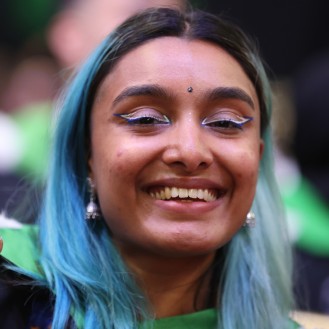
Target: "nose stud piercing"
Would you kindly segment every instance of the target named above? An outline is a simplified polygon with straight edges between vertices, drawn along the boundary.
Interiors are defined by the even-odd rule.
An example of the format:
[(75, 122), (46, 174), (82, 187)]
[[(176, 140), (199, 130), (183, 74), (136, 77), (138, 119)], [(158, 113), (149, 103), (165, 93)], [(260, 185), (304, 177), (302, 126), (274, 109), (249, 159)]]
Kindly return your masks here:
[(187, 92), (192, 93), (193, 92), (193, 88), (191, 86), (187, 88)]

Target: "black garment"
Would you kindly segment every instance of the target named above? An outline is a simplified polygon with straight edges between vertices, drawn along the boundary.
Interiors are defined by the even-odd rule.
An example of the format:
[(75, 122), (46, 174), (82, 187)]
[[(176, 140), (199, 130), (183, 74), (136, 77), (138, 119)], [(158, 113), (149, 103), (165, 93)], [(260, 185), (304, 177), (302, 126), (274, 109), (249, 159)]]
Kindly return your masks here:
[(33, 280), (29, 277), (19, 274), (14, 271), (6, 269), (6, 265), (11, 263), (0, 255), (0, 329), (49, 329), (52, 320), (53, 296), (49, 290), (40, 286), (33, 284)]
[(295, 247), (294, 253), (295, 259), (295, 268), (296, 272), (295, 277), (295, 296), (298, 308), (298, 309), (310, 312), (329, 314), (329, 264), (328, 257), (322, 257), (316, 256)]

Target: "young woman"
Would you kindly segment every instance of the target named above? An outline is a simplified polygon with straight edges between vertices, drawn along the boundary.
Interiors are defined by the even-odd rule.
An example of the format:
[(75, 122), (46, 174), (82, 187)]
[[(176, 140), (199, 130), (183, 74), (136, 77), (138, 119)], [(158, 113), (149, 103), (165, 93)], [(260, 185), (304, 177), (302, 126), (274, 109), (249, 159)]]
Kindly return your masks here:
[(241, 30), (224, 20), (202, 12), (181, 13), (170, 9), (151, 9), (131, 18), (114, 31), (100, 46), (81, 69), (69, 87), (59, 114), (44, 206), (40, 219), (40, 258), (37, 278), (53, 293), (54, 301), (47, 310), (52, 328), (211, 328), (234, 329), (295, 328), (288, 315), (292, 305), (291, 288), (290, 255), (272, 170), (269, 119), (271, 108), (269, 84), (261, 61), (253, 44)]

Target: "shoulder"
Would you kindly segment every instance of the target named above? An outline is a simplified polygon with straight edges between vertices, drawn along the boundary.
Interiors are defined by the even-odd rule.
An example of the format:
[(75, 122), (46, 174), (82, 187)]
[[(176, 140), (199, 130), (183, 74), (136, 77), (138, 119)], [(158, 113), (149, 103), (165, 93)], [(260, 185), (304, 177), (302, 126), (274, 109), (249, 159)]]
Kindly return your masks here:
[(4, 244), (1, 254), (3, 256), (9, 260), (16, 265), (23, 268), (28, 271), (37, 272), (36, 266), (39, 256), (37, 245), (38, 233), (38, 227), (35, 225), (24, 225), (13, 219), (9, 219), (4, 216), (0, 213), (0, 234), (3, 238)]
[(49, 327), (52, 317), (53, 297), (50, 291), (46, 288), (44, 288), (34, 282), (32, 278), (17, 272), (8, 266), (14, 265), (4, 258), (5, 257), (0, 256), (0, 321), (2, 329), (17, 329), (36, 328), (45, 329)]
[(320, 314), (305, 312), (298, 311), (294, 311), (293, 313), (292, 311), (292, 316), (293, 320), (299, 323), (303, 329), (329, 329), (329, 317), (328, 315)]

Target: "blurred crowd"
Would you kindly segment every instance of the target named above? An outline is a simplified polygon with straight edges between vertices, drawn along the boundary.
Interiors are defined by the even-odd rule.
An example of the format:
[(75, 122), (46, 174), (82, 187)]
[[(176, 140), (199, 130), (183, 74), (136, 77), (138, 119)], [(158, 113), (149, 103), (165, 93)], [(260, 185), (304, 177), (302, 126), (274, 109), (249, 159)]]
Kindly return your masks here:
[[(153, 5), (155, 1), (147, 0), (132, 1), (128, 0), (70, 0), (37, 2), (30, 0), (22, 6), (19, 1), (3, 1), (2, 13), (8, 13), (7, 21), (15, 25), (3, 30), (0, 53), (0, 211), (17, 221), (0, 221), (0, 225), (17, 225), (17, 222), (33, 223), (47, 170), (47, 157), (51, 142), (51, 123), (56, 109), (55, 100), (72, 73), (106, 34), (131, 14), (138, 10)], [(275, 127), (277, 175), (286, 211), (290, 234), (296, 257), (296, 295), (300, 308), (329, 314), (329, 109), (329, 44), (328, 51), (313, 55), (299, 67), (293, 75), (276, 78), (273, 82), (275, 115), (273, 123)], [(161, 0), (157, 4), (183, 5), (185, 1)], [(31, 1), (31, 8), (26, 6)]]
[[(185, 5), (185, 0), (141, 0), (137, 1), (125, 0), (78, 0), (46, 1), (30, 7), (17, 0), (12, 2), (6, 1), (2, 3), (12, 17), (8, 21), (21, 23), (9, 25), (3, 31), (3, 39), (7, 39), (7, 43), (0, 45), (0, 71), (1, 77), (0, 106), (0, 210), (4, 209), (8, 214), (18, 218), (24, 222), (33, 222), (47, 169), (47, 156), (50, 145), (51, 127), (51, 122), (56, 106), (54, 102), (72, 73), (110, 31), (134, 13), (151, 6), (181, 6)], [(31, 28), (29, 33), (24, 33), (24, 23)], [(31, 200), (25, 202), (24, 196), (28, 193)], [(22, 15), (22, 6), (27, 10), (26, 16)], [(36, 1), (29, 0), (27, 4), (32, 4)], [(30, 11), (36, 15), (29, 16)]]
[(277, 145), (277, 175), (287, 215), (288, 224), (291, 239), (294, 245), (296, 264), (296, 273), (295, 277), (297, 298), (301, 308), (310, 308), (315, 311), (329, 314), (329, 172), (329, 132), (328, 128), (329, 112), (329, 51), (310, 57), (289, 81), (274, 89), (275, 95), (275, 102), (277, 117), (275, 118)]

